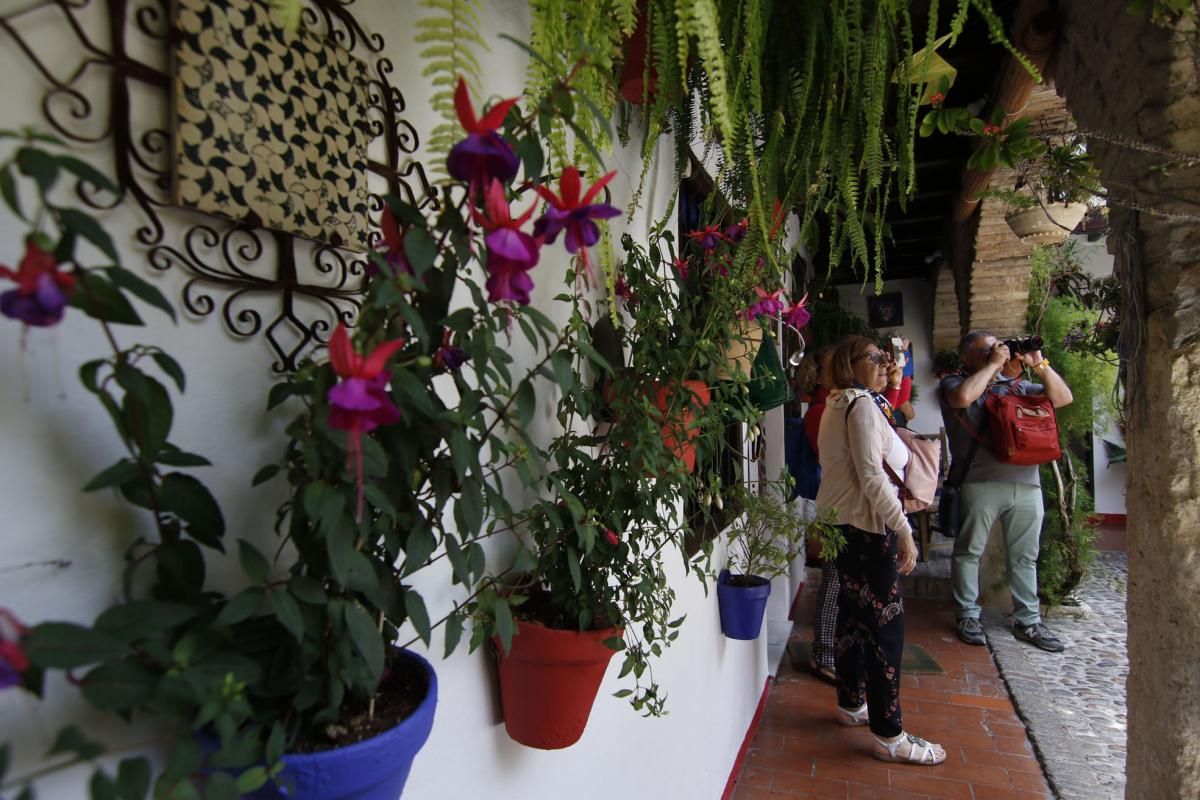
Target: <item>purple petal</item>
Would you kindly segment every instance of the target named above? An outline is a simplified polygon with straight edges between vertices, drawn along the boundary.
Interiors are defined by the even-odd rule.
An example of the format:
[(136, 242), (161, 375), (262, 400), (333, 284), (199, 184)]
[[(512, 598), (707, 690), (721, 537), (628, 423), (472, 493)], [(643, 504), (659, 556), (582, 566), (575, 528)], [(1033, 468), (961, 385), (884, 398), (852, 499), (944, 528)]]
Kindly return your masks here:
[(552, 207), (534, 223), (534, 236), (542, 238), (546, 243), (553, 244), (559, 233), (566, 225), (570, 217), (570, 213)]
[(39, 300), (37, 294), (23, 294), (20, 289), (13, 289), (0, 294), (0, 313), (7, 317), (18, 320), (30, 326), (41, 327), (54, 325), (62, 319), (64, 306), (60, 304), (50, 309), (45, 308)]
[(618, 209), (608, 204), (594, 204), (584, 208), (588, 217), (592, 219), (605, 219), (619, 216), (622, 212)]
[(492, 253), (505, 259), (531, 266), (537, 263), (539, 253), (537, 245), (533, 237), (516, 230), (508, 228), (500, 228), (487, 234), (485, 242), (488, 249), (490, 259)]
[(494, 261), (489, 258), (488, 267), (489, 275), (486, 282), (490, 302), (513, 302), (527, 305), (530, 301), (530, 293), (534, 283), (527, 273), (528, 267), (499, 258)]
[(485, 185), (493, 178), (506, 183), (512, 180), (519, 170), (520, 161), (509, 143), (496, 133), (492, 132), (487, 134), (470, 134), (452, 148), (447, 160), (448, 173), (457, 180)]
[(566, 232), (565, 246), (568, 251), (574, 253), (588, 246), (594, 245), (600, 239), (600, 231), (598, 225), (583, 215), (576, 215), (567, 227)]
[(376, 409), (379, 405), (379, 400), (372, 391), (371, 381), (361, 378), (345, 378), (328, 391), (327, 398), (332, 406), (345, 411), (368, 411)]
[(39, 303), (47, 313), (58, 313), (67, 303), (67, 299), (52, 274), (47, 273), (40, 276), (37, 281), (36, 296)]

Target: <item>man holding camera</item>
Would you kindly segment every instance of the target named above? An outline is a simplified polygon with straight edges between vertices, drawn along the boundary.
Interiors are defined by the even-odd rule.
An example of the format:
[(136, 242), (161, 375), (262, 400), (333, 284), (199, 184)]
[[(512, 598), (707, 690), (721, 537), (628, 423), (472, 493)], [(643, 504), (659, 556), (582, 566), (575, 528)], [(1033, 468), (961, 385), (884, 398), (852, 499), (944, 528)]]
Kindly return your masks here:
[[(963, 370), (942, 380), (939, 393), (943, 418), (953, 460), (966, 466), (965, 478), (961, 476), (962, 519), (953, 554), (952, 584), (957, 607), (958, 637), (970, 645), (985, 645), (979, 605), (979, 563), (994, 521), (999, 520), (1003, 529), (1014, 612), (1013, 636), (1049, 652), (1063, 651), (1065, 645), (1041, 622), (1036, 573), (1043, 508), (1038, 466), (1001, 463), (992, 452), (984, 402), (991, 392), (1009, 392), (1021, 395), (1045, 395), (1056, 409), (1072, 403), (1072, 391), (1042, 356), (1040, 338), (1001, 341), (987, 331), (973, 331), (962, 338), (958, 347)], [(1041, 383), (1033, 383), (1020, 377), (1020, 366), (1031, 366)]]

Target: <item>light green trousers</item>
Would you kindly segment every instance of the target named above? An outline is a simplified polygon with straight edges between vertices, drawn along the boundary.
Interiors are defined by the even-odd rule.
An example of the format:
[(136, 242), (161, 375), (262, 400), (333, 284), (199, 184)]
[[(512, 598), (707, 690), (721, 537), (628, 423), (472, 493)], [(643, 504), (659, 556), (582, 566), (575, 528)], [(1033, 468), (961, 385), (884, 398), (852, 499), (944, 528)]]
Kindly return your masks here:
[(962, 488), (963, 518), (953, 552), (952, 584), (957, 608), (957, 618), (979, 618), (979, 563), (993, 525), (998, 519), (1002, 527), (1006, 551), (1009, 583), (1014, 606), (1014, 619), (1024, 627), (1040, 622), (1036, 569), (1043, 516), (1042, 492), (1040, 486), (1002, 482), (965, 483)]

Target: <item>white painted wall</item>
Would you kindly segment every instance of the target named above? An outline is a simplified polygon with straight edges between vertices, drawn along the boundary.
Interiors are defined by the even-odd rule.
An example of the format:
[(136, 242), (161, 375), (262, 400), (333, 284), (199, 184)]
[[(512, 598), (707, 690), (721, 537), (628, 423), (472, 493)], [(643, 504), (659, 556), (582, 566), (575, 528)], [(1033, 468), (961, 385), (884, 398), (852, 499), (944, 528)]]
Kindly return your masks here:
[[(886, 330), (895, 330), (912, 341), (915, 365), (913, 381), (917, 398), (914, 404), (916, 415), (909, 428), (922, 433), (935, 433), (943, 426), (937, 399), (938, 381), (933, 372), (932, 325), (933, 288), (930, 282), (918, 279), (884, 281), (882, 293), (898, 292), (902, 294), (904, 324)], [(875, 295), (873, 284), (863, 287), (858, 284), (837, 286), (839, 302), (843, 309), (862, 318), (867, 319), (867, 298)]]
[[(541, 753), (509, 741), (498, 716), (492, 672), (486, 654), (461, 652), (442, 662), (440, 634), (432, 647), (441, 687), (441, 700), (431, 739), (414, 764), (406, 796), (414, 798), (543, 798), (567, 793), (581, 800), (611, 798), (617, 791), (636, 797), (719, 798), (767, 676), (766, 641), (733, 642), (720, 635), (716, 599), (676, 568), (677, 611), (689, 614), (681, 637), (654, 666), (656, 679), (669, 694), (669, 717), (646, 721), (610, 694), (622, 686), (615, 680), (619, 659), (612, 663), (582, 742), (566, 751)], [(118, 442), (99, 406), (79, 387), (74, 372), (79, 362), (105, 353), (94, 323), (74, 313), (58, 329), (32, 332), (22, 350), (17, 324), (1, 320), (0, 359), (0, 420), (6, 443), (0, 454), (0, 502), (7, 520), (0, 537), (0, 603), (29, 623), (58, 618), (89, 623), (97, 612), (118, 599), (121, 553), (146, 525), (110, 494), (81, 495), (77, 487), (118, 457)], [(279, 455), (285, 419), (264, 412), (271, 356), (261, 339), (235, 340), (215, 317), (196, 319), (184, 314), (177, 327), (147, 311), (148, 329), (120, 331), (121, 342), (155, 341), (178, 358), (190, 377), (186, 398), (176, 402), (176, 442), (209, 457), (215, 464), (202, 475), (225, 509), (230, 541), (241, 536), (268, 545), (282, 487), (250, 491), (249, 482), (256, 469)], [(34, 768), (62, 723), (79, 720), (115, 750), (155, 741), (152, 729), (92, 714), (61, 679), (51, 679), (46, 702), (39, 704), (15, 691), (0, 692), (0, 740), (15, 743), (15, 774)], [(353, 7), (366, 29), (380, 32), (388, 43), (394, 82), (406, 96), (407, 118), (424, 138), (437, 121), (427, 110), (429, 91), (413, 39), (416, 2), (396, 4), (363, 0)], [(0, 46), (0, 74), (4, 74), (5, 126), (44, 125), (38, 110), (44, 89), (36, 72), (8, 40)], [(141, 218), (126, 208), (103, 215), (104, 223), (122, 249), (125, 264), (178, 301), (185, 276), (152, 271), (131, 234)], [(487, 93), (494, 97), (518, 94), (523, 84), (525, 54), (496, 37), (490, 53), (480, 53)], [(53, 13), (37, 12), (23, 27), (44, 57), (64, 74), (74, 68), (79, 51)], [(481, 31), (527, 37), (529, 11), (522, 0), (484, 1)], [(628, 229), (641, 236), (674, 194), (668, 153), (651, 173), (645, 204)], [(566, 258), (551, 258), (549, 247), (535, 273), (534, 303), (544, 310), (561, 289)], [(628, 203), (641, 169), (636, 145), (613, 155), (615, 205)], [(435, 569), (417, 578), (435, 619), (458, 595)], [(0, 214), (0, 262), (19, 259), (21, 224)], [(165, 99), (148, 91), (137, 100), (139, 117), (161, 128), (165, 119)], [(82, 774), (71, 774), (43, 785), (43, 797), (80, 797)], [(213, 559), (216, 587), (236, 587), (238, 570), (233, 559)], [(107, 166), (106, 147), (78, 148), (80, 156)], [(106, 30), (94, 2), (88, 31)], [(190, 216), (164, 211), (164, 220), (175, 229)], [(537, 424), (547, 430), (551, 399), (547, 396)], [(150, 59), (154, 48), (141, 44), (134, 52)], [(68, 561), (66, 567), (36, 566), (50, 560)], [(612, 225), (615, 241), (625, 225), (620, 218)], [(513, 350), (520, 359), (520, 335)]]
[[(1113, 419), (1103, 437), (1093, 435), (1093, 458), (1095, 501), (1096, 513), (1125, 515), (1126, 464), (1121, 463), (1109, 465), (1107, 460), (1104, 439), (1125, 446), (1124, 437)], [(1105, 277), (1112, 274), (1114, 266), (1114, 256), (1108, 252), (1106, 241), (1088, 242), (1085, 235), (1074, 235), (1073, 238), (1085, 272), (1094, 277)]]

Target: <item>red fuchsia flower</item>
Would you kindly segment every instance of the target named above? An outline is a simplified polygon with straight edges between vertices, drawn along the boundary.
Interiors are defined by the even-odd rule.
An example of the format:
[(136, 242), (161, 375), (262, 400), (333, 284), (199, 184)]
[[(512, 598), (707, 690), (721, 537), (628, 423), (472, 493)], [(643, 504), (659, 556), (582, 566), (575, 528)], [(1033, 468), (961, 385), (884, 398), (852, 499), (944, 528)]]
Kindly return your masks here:
[(689, 259), (676, 257), (672, 262), (672, 266), (677, 270), (680, 281), (686, 282), (688, 278), (690, 264)]
[(940, 92), (935, 92), (930, 98), (930, 103), (932, 107), (940, 109), (945, 100), (945, 94)]
[[(385, 205), (380, 218), (380, 225), (384, 246), (382, 255), (390, 270), (393, 277), (398, 274), (413, 275), (413, 271), (405, 256), (403, 243), (404, 235), (389, 206)], [(366, 274), (370, 277), (374, 277), (381, 272), (376, 261), (369, 260), (366, 267)]]
[(488, 185), (493, 179), (509, 183), (518, 173), (520, 162), (511, 145), (497, 132), (509, 111), (519, 98), (513, 98), (499, 102), (481, 118), (477, 118), (471, 105), (468, 90), (464, 79), (460, 77), (454, 96), (454, 103), (459, 120), (468, 137), (453, 146), (449, 154), (447, 164), (449, 174), (456, 179), (468, 183), (472, 190)]
[(6, 609), (0, 609), (0, 690), (24, 683), (23, 673), (29, 669), (30, 663), (21, 646), (21, 640), (29, 631)]
[(488, 277), (486, 283), (490, 302), (511, 302), (528, 305), (533, 283), (527, 272), (539, 261), (540, 241), (520, 230), (533, 213), (533, 206), (516, 219), (512, 218), (504, 187), (498, 180), (492, 180), (484, 196), (484, 214), (472, 209), (472, 214), (477, 224), (486, 231), (487, 265)]
[(628, 303), (632, 303), (634, 299), (632, 291), (628, 284), (622, 276), (618, 275), (615, 282), (614, 291), (616, 297)]
[(784, 321), (788, 324), (797, 329), (801, 329), (805, 327), (811, 319), (811, 314), (806, 307), (806, 303), (808, 296), (806, 293), (802, 298), (784, 311)]
[(747, 320), (754, 320), (759, 316), (776, 317), (780, 315), (784, 308), (784, 303), (779, 299), (782, 289), (778, 289), (772, 293), (768, 293), (760, 287), (755, 287), (754, 291), (758, 297), (757, 301), (751, 304), (742, 314), (743, 318)]
[(456, 373), (469, 358), (464, 349), (451, 344), (452, 332), (448, 329), (444, 331), (442, 345), (435, 353), (433, 357), (433, 362), (435, 366), (442, 370)]
[(604, 535), (609, 544), (615, 547), (619, 544), (619, 537), (613, 529), (606, 528), (604, 531)]
[(16, 272), (7, 266), (0, 265), (0, 277), (9, 278), (17, 283), (17, 288), (0, 294), (0, 313), (7, 317), (18, 320), (29, 326), (43, 327), (53, 325), (60, 321), (75, 286), (75, 278), (72, 274), (58, 271), (59, 264), (53, 254), (41, 248), (32, 236), (26, 239), (26, 251)]
[(560, 232), (565, 231), (565, 248), (570, 253), (579, 255), (582, 259), (587, 286), (594, 285), (594, 280), (587, 254), (587, 248), (597, 243), (600, 238), (600, 230), (595, 220), (618, 216), (620, 211), (609, 204), (592, 202), (600, 192), (615, 176), (615, 171), (604, 176), (594, 184), (581, 196), (581, 182), (579, 170), (574, 166), (567, 166), (560, 177), (560, 191), (557, 195), (545, 186), (535, 186), (536, 191), (550, 206), (546, 213), (535, 222), (534, 235), (552, 245)]
[(748, 229), (748, 219), (744, 218), (737, 223), (727, 226), (723, 232), (726, 239), (732, 243), (738, 243), (744, 239)]
[(714, 224), (696, 231), (691, 231), (686, 234), (687, 237), (692, 239), (700, 245), (706, 254), (710, 253), (718, 246), (720, 242), (729, 240), (727, 236), (719, 230), (719, 225)]
[(328, 391), (327, 398), (331, 406), (329, 420), (330, 427), (347, 431), (347, 455), (348, 469), (352, 464), (356, 475), (357, 493), (356, 521), (361, 520), (364, 502), (363, 467), (361, 437), (379, 426), (395, 423), (402, 417), (389, 395), (386, 388), (391, 376), (384, 368), (389, 358), (404, 345), (404, 340), (399, 338), (384, 342), (365, 357), (355, 351), (345, 326), (339, 323), (330, 340), (329, 351), (331, 364), (340, 381)]

